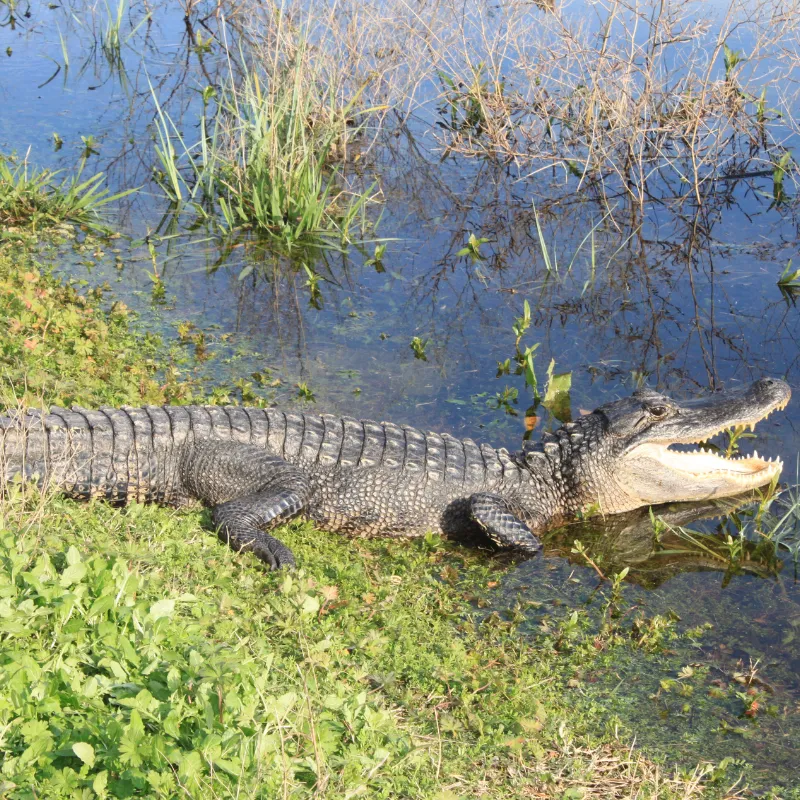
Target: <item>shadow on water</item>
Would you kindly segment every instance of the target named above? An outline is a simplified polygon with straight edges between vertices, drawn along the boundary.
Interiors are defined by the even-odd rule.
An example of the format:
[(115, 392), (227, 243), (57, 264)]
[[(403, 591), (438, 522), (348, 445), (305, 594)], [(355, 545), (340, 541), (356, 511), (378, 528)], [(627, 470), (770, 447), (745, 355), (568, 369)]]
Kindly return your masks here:
[[(202, 116), (212, 112), (211, 93), (240, 69), (237, 47), (247, 47), (242, 4), (232, 4), (224, 21), (218, 4), (130, 4), (118, 26), (102, 6), (75, 1), (58, 6), (0, 2), (0, 152), (16, 151), (42, 166), (69, 170), (86, 154), (89, 169), (106, 172), (112, 192), (141, 187), (121, 204), (115, 226), (127, 237), (91, 247), (66, 248), (57, 259), (62, 274), (93, 285), (111, 284), (114, 296), (135, 309), (145, 330), (156, 332), (187, 356), (177, 370), (195, 373), (218, 398), (291, 404), (451, 431), (518, 450), (531, 393), (520, 374), (499, 374), (498, 365), (514, 355), (513, 324), (527, 300), (532, 314), (525, 345), (537, 345), (534, 365), (542, 383), (550, 362), (572, 375), (571, 406), (575, 415), (625, 393), (641, 379), (680, 398), (774, 374), (800, 386), (800, 322), (793, 289), (776, 285), (790, 258), (798, 265), (798, 203), (788, 184), (777, 193), (772, 154), (760, 136), (732, 137), (721, 162), (708, 167), (700, 195), (675, 171), (664, 171), (635, 189), (610, 173), (585, 178), (557, 164), (535, 172), (501, 157), (470, 158), (461, 153), (438, 81), (426, 77), (432, 103), (387, 118), (386, 129), (342, 168), (366, 184), (377, 178), (384, 198), (378, 231), (387, 248), (376, 261), (373, 241), (344, 253), (326, 249), (291, 258), (275, 254), (249, 233), (226, 237), (200, 215), (175, 215), (154, 178), (155, 96), (188, 141), (196, 141)], [(598, 580), (627, 568), (626, 609), (670, 620), (678, 631), (711, 630), (669, 641), (667, 650), (633, 649), (625, 659), (588, 665), (580, 680), (603, 688), (610, 711), (636, 732), (638, 743), (692, 761), (742, 755), (753, 764), (751, 786), (793, 782), (800, 728), (800, 590), (788, 546), (758, 537), (742, 511), (692, 533), (676, 532), (718, 507), (660, 509), (668, 525), (655, 533), (648, 514), (589, 520), (548, 537), (545, 558), (520, 565), (503, 580), (506, 604), (522, 597), (539, 605), (528, 621), (531, 636), (554, 609), (597, 609), (609, 585)], [(794, 465), (800, 445), (798, 401), (760, 425), (758, 447)], [(470, 236), (485, 240), (476, 256), (463, 252)], [(497, 402), (507, 389), (518, 392), (517, 401)], [(539, 429), (558, 424), (545, 414)]]
[[(596, 632), (595, 646), (602, 652), (613, 638), (631, 643), (575, 668), (574, 691), (581, 693), (587, 685), (600, 692), (611, 725), (620, 723), (634, 731), (639, 744), (688, 763), (699, 755), (710, 760), (741, 759), (732, 766), (744, 770), (748, 786), (794, 786), (798, 753), (800, 673), (800, 583), (797, 571), (797, 519), (791, 516), (789, 537), (757, 535), (751, 496), (721, 503), (675, 504), (636, 512), (575, 523), (545, 537), (545, 559), (521, 563), (504, 577), (501, 603), (528, 609), (519, 628), (537, 640), (565, 626), (576, 609), (587, 616), (588, 630)], [(796, 513), (777, 500), (777, 514)], [(615, 575), (626, 581), (615, 589)]]

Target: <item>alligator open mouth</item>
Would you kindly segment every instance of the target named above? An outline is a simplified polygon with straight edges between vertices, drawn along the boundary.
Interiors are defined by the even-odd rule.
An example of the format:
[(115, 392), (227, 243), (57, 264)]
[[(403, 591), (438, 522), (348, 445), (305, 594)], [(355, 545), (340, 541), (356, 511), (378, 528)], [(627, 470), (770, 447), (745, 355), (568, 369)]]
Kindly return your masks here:
[[(781, 472), (783, 464), (779, 457), (765, 459), (759, 456), (757, 450), (750, 454), (738, 454), (726, 455), (709, 444), (709, 440), (722, 433), (727, 431), (732, 439), (744, 432), (754, 431), (757, 423), (766, 419), (772, 412), (783, 410), (789, 402), (789, 397), (776, 402), (759, 416), (722, 428), (711, 435), (700, 440), (695, 437), (690, 441), (685, 440), (663, 444), (655, 442), (649, 444), (659, 452), (652, 454), (665, 467), (696, 477), (710, 476), (722, 473), (734, 481), (741, 476), (742, 484), (748, 488), (765, 485)], [(675, 449), (676, 445), (697, 445), (697, 448), (689, 450)]]
[(665, 467), (698, 477), (719, 473), (725, 473), (734, 479), (739, 475), (746, 476), (748, 485), (752, 483), (752, 477), (757, 476), (762, 482), (757, 485), (763, 485), (771, 480), (773, 475), (780, 473), (783, 465), (780, 458), (762, 459), (755, 450), (752, 455), (738, 455), (728, 456), (702, 449), (687, 452), (673, 450), (668, 446), (652, 445), (660, 450), (655, 456)]
[(617, 469), (619, 483), (626, 495), (641, 504), (718, 498), (754, 490), (770, 484), (780, 475), (783, 465), (780, 458), (762, 458), (756, 450), (752, 454), (737, 452), (729, 453), (724, 444), (715, 445), (710, 440), (726, 431), (732, 431), (734, 438), (751, 429), (775, 411), (785, 408), (791, 397), (791, 389), (784, 381), (763, 378), (746, 389), (710, 395), (704, 398), (678, 403), (654, 392), (641, 395), (642, 413), (657, 418), (635, 434)]

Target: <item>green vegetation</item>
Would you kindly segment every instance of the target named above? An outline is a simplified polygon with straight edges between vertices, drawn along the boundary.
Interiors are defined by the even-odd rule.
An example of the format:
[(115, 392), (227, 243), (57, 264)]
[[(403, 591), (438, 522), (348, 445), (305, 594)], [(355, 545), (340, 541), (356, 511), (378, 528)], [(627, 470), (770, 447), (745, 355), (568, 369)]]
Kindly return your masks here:
[(147, 13), (133, 28), (125, 37), (122, 33), (122, 29), (125, 17), (129, 10), (126, 6), (126, 0), (119, 0), (116, 8), (112, 8), (109, 3), (105, 0), (105, 24), (101, 44), (102, 50), (109, 63), (118, 67), (122, 67), (122, 57), (121, 53), (122, 45), (128, 42), (140, 27), (151, 19), (151, 14)]
[(482, 244), (489, 242), (489, 239), (485, 237), (476, 237), (474, 233), (470, 233), (466, 246), (458, 251), (456, 254), (457, 257), (469, 256), (473, 263), (484, 260), (480, 250)]
[(74, 285), (58, 283), (21, 245), (0, 245), (0, 374), (0, 405), (7, 407), (18, 404), (37, 405), (44, 396), (48, 402), (66, 405), (90, 398), (97, 403), (126, 402), (135, 403), (164, 401), (166, 395), (155, 380), (157, 344), (153, 338), (134, 336), (129, 329), (127, 308), (121, 303), (113, 303), (105, 312), (101, 306), (102, 288), (82, 296)]
[[(571, 663), (552, 649), (559, 630), (537, 648), (519, 645), (511, 625), (493, 616), (480, 626), (466, 620), (465, 592), (486, 592), (488, 573), (482, 565), (463, 571), (434, 538), (419, 544), (351, 544), (297, 525), (284, 533), (306, 567), (296, 574), (265, 575), (250, 558), (237, 558), (200, 527), (200, 517), (133, 505), (125, 514), (103, 505), (86, 506), (16, 493), (5, 507), (0, 544), (0, 628), (2, 639), (0, 709), (5, 753), (2, 776), (8, 797), (76, 797), (89, 786), (98, 797), (291, 797), (312, 796), (426, 797), (475, 796), (509, 798), (537, 786), (556, 797), (570, 786), (590, 786), (597, 781), (583, 728), (568, 707), (560, 676)], [(616, 778), (655, 794), (656, 771), (644, 762), (633, 766), (606, 750)], [(572, 619), (569, 632), (582, 659), (588, 655)], [(588, 717), (600, 710), (586, 702)]]
[[(511, 325), (515, 340), (515, 353), (513, 357), (497, 362), (497, 377), (514, 374), (523, 376), (525, 385), (532, 395), (532, 405), (525, 411), (525, 417), (535, 425), (540, 404), (548, 409), (558, 421), (567, 422), (571, 420), (570, 392), (572, 383), (572, 373), (555, 373), (555, 360), (551, 359), (547, 372), (547, 382), (543, 398), (539, 390), (539, 383), (535, 369), (535, 355), (540, 345), (539, 341), (523, 348), (521, 343), (532, 322), (531, 310), (529, 300), (524, 300), (522, 316), (516, 318)], [(508, 414), (514, 416), (518, 413), (513, 406), (518, 402), (519, 390), (514, 387), (507, 387), (491, 402)], [(529, 427), (526, 432), (526, 439), (532, 434), (533, 427)]]
[(26, 226), (32, 231), (71, 223), (102, 231), (104, 227), (99, 211), (105, 206), (120, 199), (135, 190), (130, 190), (112, 195), (103, 187), (104, 173), (98, 173), (87, 179), (82, 179), (85, 158), (81, 161), (77, 174), (57, 179), (60, 173), (45, 169), (35, 169), (28, 164), (27, 159), (20, 160), (0, 154), (0, 226), (6, 230), (0, 230), (0, 239), (14, 237), (18, 226)]
[[(8, 798), (147, 797), (517, 797), (538, 791), (556, 797), (691, 796), (703, 777), (720, 777), (710, 767), (673, 780), (611, 737), (593, 741), (588, 729), (602, 729), (606, 712), (587, 692), (578, 699), (566, 689), (577, 665), (601, 656), (584, 612), (545, 624), (535, 638), (518, 636), (519, 607), (505, 618), (485, 611), (503, 571), (480, 553), (448, 549), (434, 536), (418, 542), (351, 542), (296, 524), (281, 532), (304, 566), (295, 573), (268, 574), (251, 557), (233, 554), (206, 530), (204, 514), (133, 505), (123, 511), (101, 504), (79, 504), (13, 483), (0, 510), (0, 699), (0, 785)], [(16, 334), (3, 336), (3, 369), (13, 388), (24, 387), (23, 373), (33, 377), (22, 399), (95, 404), (162, 400), (168, 392), (155, 381), (157, 362), (141, 355), (144, 341), (132, 334), (121, 306), (103, 309), (99, 292), (85, 296), (59, 284), (20, 250), (7, 245), (0, 253), (0, 305)], [(9, 385), (2, 402), (18, 399)]]
[[(154, 177), (177, 208), (188, 201), (201, 217), (217, 209), (222, 217), (216, 221), (226, 234), (247, 228), (292, 256), (302, 247), (345, 248), (357, 230), (362, 237), (369, 227), (365, 209), (377, 199), (375, 182), (361, 192), (348, 189), (341, 169), (332, 166), (335, 160), (345, 158), (348, 146), (357, 138), (364, 119), (375, 109), (358, 109), (360, 90), (347, 103), (340, 103), (334, 88), (326, 85), (306, 56), (306, 45), (302, 42), (277, 55), (265, 70), (250, 69), (238, 82), (231, 78), (217, 99), (217, 112), (208, 133), (204, 115), (201, 121), (201, 142), (190, 145), (184, 142), (176, 126), (154, 99), (157, 110), (157, 154), (161, 167)], [(212, 96), (204, 94), (204, 110)], [(183, 152), (177, 153), (173, 142), (177, 142)]]
[(417, 336), (414, 336), (411, 341), (409, 346), (413, 353), (415, 359), (427, 361), (426, 349), (430, 341)]

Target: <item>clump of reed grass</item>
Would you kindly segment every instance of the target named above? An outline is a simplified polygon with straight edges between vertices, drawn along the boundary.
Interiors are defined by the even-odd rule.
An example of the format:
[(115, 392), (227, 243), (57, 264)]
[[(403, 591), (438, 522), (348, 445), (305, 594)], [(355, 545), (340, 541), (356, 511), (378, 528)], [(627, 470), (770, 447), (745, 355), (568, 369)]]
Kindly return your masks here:
[(62, 172), (32, 167), (26, 157), (20, 160), (14, 157), (0, 155), (0, 224), (5, 228), (26, 226), (35, 231), (44, 228), (68, 224), (77, 224), (97, 231), (106, 230), (100, 210), (136, 190), (111, 194), (104, 186), (104, 173), (97, 173), (88, 178), (83, 178), (85, 158), (74, 175), (62, 176)]
[(157, 103), (157, 135), (156, 152), (161, 167), (155, 178), (176, 207), (188, 203), (205, 217), (218, 210), (217, 222), (225, 233), (248, 229), (288, 253), (305, 246), (342, 247), (365, 233), (370, 226), (366, 211), (379, 198), (376, 182), (353, 189), (343, 169), (349, 144), (358, 136), (362, 119), (372, 111), (357, 109), (360, 92), (342, 104), (309, 62), (305, 42), (299, 41), (287, 52), (278, 53), (267, 67), (246, 67), (234, 77), (233, 71), (217, 98), (217, 111), (209, 125), (204, 116), (200, 122), (201, 141), (188, 145), (171, 119)]
[(621, 191), (643, 203), (656, 180), (668, 180), (683, 196), (697, 199), (714, 190), (714, 181), (770, 168), (784, 141), (796, 131), (799, 13), (796, 0), (787, 5), (770, 0), (732, 0), (724, 6), (691, 0), (613, 0), (575, 4), (512, 0), (491, 8), (480, 0), (443, 0), (417, 12), (402, 0), (340, 0), (334, 4), (309, 4), (303, 0), (282, 0), (281, 4), (249, 5), (248, 42), (267, 59), (289, 24), (302, 28), (313, 45), (314, 68), (350, 90), (366, 84), (363, 103), (391, 108), (398, 114), (380, 120), (397, 120), (401, 125), (412, 115), (433, 134), (444, 151), (505, 161), (526, 174), (551, 165), (583, 182), (592, 181), (609, 197)]
[[(341, 169), (330, 166), (333, 151), (347, 141), (350, 134), (347, 120), (357, 99), (338, 110), (331, 103), (331, 99), (319, 96), (319, 87), (306, 84), (301, 69), (292, 64), (284, 68), (264, 92), (256, 72), (248, 75), (238, 91), (232, 86), (224, 98), (222, 124), (228, 126), (226, 138), (229, 149), (216, 175), (217, 198), (229, 228), (246, 225), (277, 238), (289, 247), (309, 236), (347, 242), (355, 225), (364, 221), (363, 211), (375, 194), (375, 183), (362, 192), (349, 191), (344, 185)], [(315, 111), (326, 105), (326, 117), (316, 116)]]

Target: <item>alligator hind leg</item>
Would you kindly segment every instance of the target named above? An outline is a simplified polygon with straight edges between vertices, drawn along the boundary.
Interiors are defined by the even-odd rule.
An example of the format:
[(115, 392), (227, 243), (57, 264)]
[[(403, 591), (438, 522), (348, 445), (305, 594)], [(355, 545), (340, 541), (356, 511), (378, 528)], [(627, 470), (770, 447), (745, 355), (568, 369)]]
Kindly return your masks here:
[(196, 444), (187, 451), (180, 464), (180, 478), (185, 490), (211, 508), (212, 521), (221, 540), (237, 551), (251, 551), (273, 569), (295, 564), (291, 550), (266, 531), (298, 515), (307, 505), (310, 495), (310, 486), (306, 474), (296, 466), (253, 445), (232, 442), (212, 441)]
[(532, 555), (538, 552), (541, 547), (538, 537), (534, 535), (529, 526), (514, 513), (505, 499), (496, 495), (485, 493), (477, 493), (469, 497), (471, 516), (486, 533), (494, 543), (501, 547), (513, 548)]

